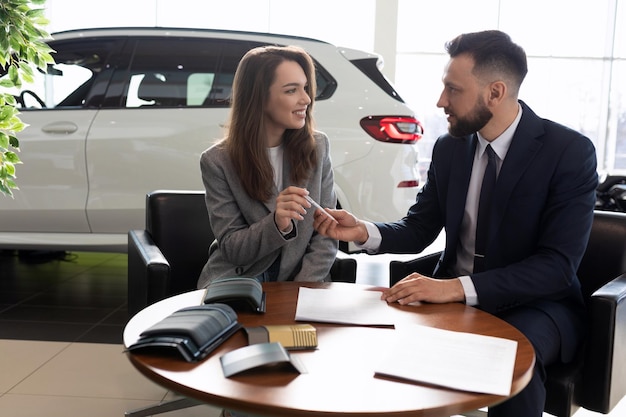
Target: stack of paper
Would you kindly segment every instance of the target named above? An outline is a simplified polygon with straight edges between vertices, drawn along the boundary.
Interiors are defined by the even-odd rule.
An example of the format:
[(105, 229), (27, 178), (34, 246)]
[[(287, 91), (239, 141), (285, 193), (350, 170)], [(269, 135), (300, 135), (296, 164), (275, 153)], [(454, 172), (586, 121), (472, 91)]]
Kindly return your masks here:
[(380, 298), (380, 291), (317, 289), (313, 289), (301, 287), (299, 293), (295, 320), (325, 322), (362, 325), (396, 325), (394, 331), (389, 333), (388, 350), (381, 353), (382, 359), (375, 369), (376, 374), (417, 382), (431, 384), (461, 390), (506, 396), (510, 394), (518, 341), (469, 333), (445, 330), (414, 324), (395, 324), (388, 304)]
[(389, 305), (381, 297), (380, 291), (368, 291), (361, 288), (353, 290), (315, 289), (300, 287), (299, 292), (295, 320), (302, 321), (330, 322), (332, 323), (366, 325), (394, 325)]
[(461, 390), (506, 396), (510, 394), (517, 347), (517, 341), (469, 333), (449, 331), (418, 325), (397, 325), (389, 344), (389, 350), (376, 369), (377, 374), (395, 377), (407, 380), (432, 384)]

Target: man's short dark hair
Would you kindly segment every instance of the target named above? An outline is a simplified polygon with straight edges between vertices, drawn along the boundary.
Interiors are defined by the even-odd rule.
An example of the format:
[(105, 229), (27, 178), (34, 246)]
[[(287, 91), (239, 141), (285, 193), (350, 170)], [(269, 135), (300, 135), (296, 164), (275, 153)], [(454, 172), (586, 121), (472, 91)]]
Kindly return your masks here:
[(478, 76), (496, 74), (508, 78), (514, 83), (511, 87), (518, 91), (528, 71), (526, 56), (524, 49), (513, 42), (508, 34), (497, 30), (489, 30), (478, 32), (461, 34), (452, 40), (446, 43), (445, 48), (451, 58), (464, 54), (470, 55), (474, 61), (474, 74)]

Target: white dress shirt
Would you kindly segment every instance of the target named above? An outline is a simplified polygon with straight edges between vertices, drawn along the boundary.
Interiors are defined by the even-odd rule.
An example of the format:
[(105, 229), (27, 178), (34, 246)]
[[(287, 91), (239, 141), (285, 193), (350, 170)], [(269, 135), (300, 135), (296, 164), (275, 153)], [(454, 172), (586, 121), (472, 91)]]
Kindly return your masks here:
[[(268, 156), (273, 169), (274, 177), (274, 182), (279, 194), (282, 190), (283, 186), (283, 171), (284, 159), (283, 161), (284, 149), (282, 143), (275, 147), (271, 147), (267, 148)], [(293, 220), (290, 225), (286, 231), (279, 230), (283, 236), (287, 236), (292, 233), (293, 229)]]
[(283, 161), (284, 149), (282, 144), (275, 147), (271, 147), (267, 148), (269, 160), (273, 168), (275, 185), (278, 191), (281, 192), (283, 187), (282, 180), (283, 182)]

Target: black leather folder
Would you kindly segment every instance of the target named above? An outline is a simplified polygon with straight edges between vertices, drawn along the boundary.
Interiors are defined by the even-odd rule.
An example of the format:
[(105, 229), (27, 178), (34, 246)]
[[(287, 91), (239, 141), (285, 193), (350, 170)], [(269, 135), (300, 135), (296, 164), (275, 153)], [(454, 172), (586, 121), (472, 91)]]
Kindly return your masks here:
[(241, 327), (237, 320), (237, 315), (233, 308), (225, 304), (215, 303), (184, 308), (173, 313), (144, 331), (137, 342), (128, 347), (128, 350), (138, 353), (167, 353), (180, 354), (187, 362), (194, 362), (204, 358)]
[(253, 278), (240, 277), (226, 278), (221, 278), (211, 281), (206, 290), (204, 301), (205, 304), (216, 303), (221, 303), (229, 305), (234, 309), (241, 312), (256, 312), (261, 313), (265, 312), (265, 293), (260, 282)]

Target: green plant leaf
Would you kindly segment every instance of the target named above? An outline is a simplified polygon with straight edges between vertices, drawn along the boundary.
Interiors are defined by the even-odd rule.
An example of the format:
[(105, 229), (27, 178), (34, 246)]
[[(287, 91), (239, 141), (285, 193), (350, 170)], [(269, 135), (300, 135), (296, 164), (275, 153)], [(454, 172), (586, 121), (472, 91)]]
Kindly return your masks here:
[(26, 17), (32, 20), (35, 18), (42, 17), (44, 17), (44, 9), (31, 9), (26, 13)]
[[(11, 190), (11, 184), (15, 184), (11, 180), (7, 179), (3, 179), (0, 183), (0, 191), (4, 193), (4, 194), (13, 198), (14, 198), (14, 196)], [(17, 186), (12, 187), (12, 188), (17, 189)]]
[(5, 159), (4, 165), (6, 169), (7, 177), (7, 178), (12, 177), (14, 177), (15, 173), (15, 165)]
[(15, 116), (18, 110), (14, 107), (9, 105), (5, 105), (0, 108), (0, 120), (8, 120)]
[(8, 187), (11, 188), (15, 189), (19, 189), (19, 188), (13, 180), (14, 179), (7, 178), (6, 181)]
[(14, 86), (19, 87), (21, 87), (21, 81), (19, 77), (17, 66), (11, 65), (8, 70), (8, 75)]
[(2, 104), (5, 105), (5, 104), (7, 105), (16, 106), (16, 101), (15, 96), (14, 96), (11, 94), (4, 94), (4, 99)]
[(15, 133), (19, 132), (25, 129), (28, 125), (24, 123), (17, 117), (16, 117), (12, 120), (13, 122), (10, 127), (10, 130)]
[[(15, 88), (20, 89), (24, 83), (32, 83), (34, 79), (34, 72), (35, 66), (45, 72), (47, 64), (54, 64), (54, 59), (51, 54), (55, 52), (45, 41), (51, 36), (42, 28), (50, 22), (45, 16), (45, 8), (36, 6), (43, 6), (47, 0), (0, 0), (0, 67), (5, 75), (0, 78), (0, 87), (10, 90)], [(18, 189), (15, 179), (15, 165), (21, 163), (17, 154), (11, 150), (19, 151), (19, 141), (16, 134), (28, 126), (19, 119), (20, 114), (15, 97), (11, 94), (5, 93), (0, 93), (0, 193), (13, 197), (12, 189)]]
[(17, 150), (19, 150), (19, 140), (16, 136), (10, 135), (9, 136), (9, 142), (10, 146)]
[(0, 151), (8, 150), (10, 144), (10, 140), (9, 135), (4, 132), (0, 131)]
[[(3, 36), (1, 37), (0, 38), (0, 49), (4, 51), (8, 51), (9, 47), (9, 41), (8, 37), (4, 36)], [(6, 64), (6, 60), (4, 57), (5, 54), (3, 52), (2, 56), (2, 60), (4, 61), (2, 66), (4, 67)]]
[[(10, 151), (6, 151), (5, 153), (4, 151), (5, 161), (6, 159), (5, 164), (7, 166), (11, 166), (12, 163), (13, 164), (21, 163), (21, 161), (16, 153)], [(7, 164), (6, 161), (10, 162), (11, 164)]]
[(11, 106), (5, 105), (1, 107), (0, 108), (0, 120), (4, 120), (7, 121), (14, 116), (16, 109)]
[(14, 83), (7, 77), (3, 77), (5, 78), (0, 79), (0, 85), (1, 87), (10, 88), (14, 87)]
[(28, 83), (33, 83), (34, 81), (33, 73), (31, 67), (28, 65), (20, 65), (20, 75), (23, 80)]

